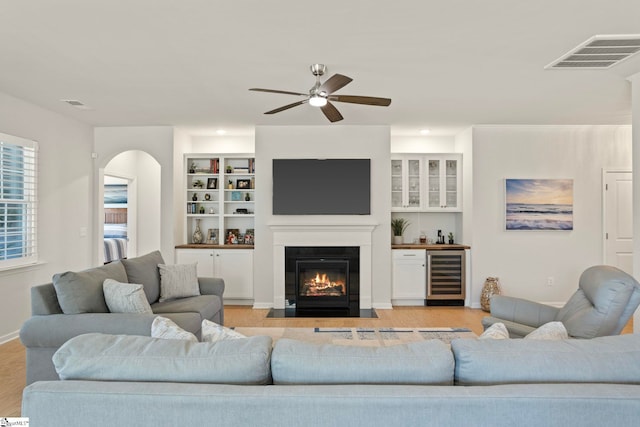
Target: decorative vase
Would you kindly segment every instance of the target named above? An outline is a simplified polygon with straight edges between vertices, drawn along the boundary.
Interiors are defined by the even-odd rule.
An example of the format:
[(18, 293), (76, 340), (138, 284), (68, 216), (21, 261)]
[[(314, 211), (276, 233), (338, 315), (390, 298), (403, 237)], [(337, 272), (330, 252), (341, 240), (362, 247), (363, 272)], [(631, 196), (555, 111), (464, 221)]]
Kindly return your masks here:
[(200, 228), (200, 219), (196, 219), (196, 227), (192, 237), (192, 242), (195, 244), (199, 244), (203, 242), (203, 235)]
[(393, 239), (393, 244), (396, 245), (402, 245), (404, 241), (403, 240), (403, 236), (395, 236), (394, 234)]
[(481, 294), (481, 308), (483, 311), (490, 312), (490, 300), (492, 296), (501, 294), (501, 289), (498, 277), (487, 277), (483, 286)]
[(192, 197), (192, 201), (197, 201), (198, 199), (197, 193), (194, 193)]

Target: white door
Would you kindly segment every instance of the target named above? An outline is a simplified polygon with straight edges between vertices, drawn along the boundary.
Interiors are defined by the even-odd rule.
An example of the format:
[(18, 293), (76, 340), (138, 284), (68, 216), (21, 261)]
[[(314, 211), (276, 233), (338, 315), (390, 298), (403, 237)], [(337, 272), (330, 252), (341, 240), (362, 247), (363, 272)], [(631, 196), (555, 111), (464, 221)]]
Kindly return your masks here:
[(629, 274), (633, 274), (633, 235), (632, 212), (633, 203), (632, 186), (632, 172), (605, 172), (605, 209), (604, 213), (605, 225), (605, 264), (616, 266)]

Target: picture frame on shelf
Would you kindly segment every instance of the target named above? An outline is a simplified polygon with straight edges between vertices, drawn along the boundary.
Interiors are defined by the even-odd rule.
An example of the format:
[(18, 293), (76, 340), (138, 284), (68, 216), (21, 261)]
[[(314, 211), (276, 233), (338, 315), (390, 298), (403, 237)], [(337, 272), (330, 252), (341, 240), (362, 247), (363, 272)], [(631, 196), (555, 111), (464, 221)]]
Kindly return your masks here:
[(217, 189), (218, 185), (218, 179), (216, 178), (208, 178), (207, 183), (207, 189)]
[(239, 242), (239, 238), (240, 232), (239, 234), (239, 229), (227, 229), (225, 235), (225, 244), (238, 244)]
[(251, 180), (249, 179), (237, 179), (236, 186), (236, 188), (241, 189), (250, 189), (251, 185)]
[(206, 244), (218, 244), (219, 239), (219, 235), (218, 230), (217, 228), (213, 229), (208, 229)]
[(250, 245), (254, 245), (254, 229), (247, 228), (244, 235), (244, 244)]

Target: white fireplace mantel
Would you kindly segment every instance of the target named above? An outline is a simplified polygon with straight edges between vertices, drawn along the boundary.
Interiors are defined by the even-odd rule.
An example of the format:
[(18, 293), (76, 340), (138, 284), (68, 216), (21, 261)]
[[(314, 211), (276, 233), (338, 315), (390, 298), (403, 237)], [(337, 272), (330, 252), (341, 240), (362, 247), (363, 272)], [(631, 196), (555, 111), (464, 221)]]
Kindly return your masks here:
[(291, 223), (272, 223), (268, 225), (273, 234), (274, 309), (285, 309), (285, 246), (358, 246), (360, 250), (360, 309), (372, 309), (372, 234), (378, 223), (344, 223), (289, 222)]

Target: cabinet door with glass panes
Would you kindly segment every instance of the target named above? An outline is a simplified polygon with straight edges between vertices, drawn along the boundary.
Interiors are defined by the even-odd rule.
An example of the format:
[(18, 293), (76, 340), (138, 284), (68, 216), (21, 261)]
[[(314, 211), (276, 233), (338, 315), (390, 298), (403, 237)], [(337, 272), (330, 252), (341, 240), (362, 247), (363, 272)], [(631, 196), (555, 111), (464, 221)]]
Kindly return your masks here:
[[(186, 154), (185, 159), (186, 181), (185, 201), (186, 215), (184, 243), (189, 244), (199, 243), (221, 245), (253, 244), (254, 240), (255, 167), (255, 157), (246, 154), (236, 155)], [(200, 234), (195, 232), (199, 228)]]
[(423, 207), (423, 199), (422, 158), (418, 157), (393, 157), (391, 161), (392, 211), (420, 211)]
[(447, 154), (445, 155), (430, 155), (425, 157), (426, 198), (425, 211), (461, 211), (461, 166), (462, 156), (458, 154)]

